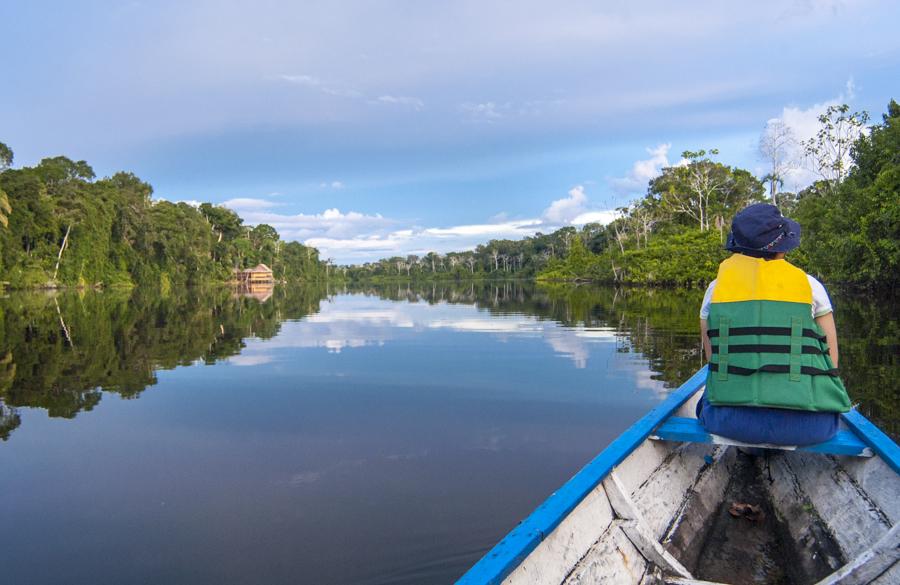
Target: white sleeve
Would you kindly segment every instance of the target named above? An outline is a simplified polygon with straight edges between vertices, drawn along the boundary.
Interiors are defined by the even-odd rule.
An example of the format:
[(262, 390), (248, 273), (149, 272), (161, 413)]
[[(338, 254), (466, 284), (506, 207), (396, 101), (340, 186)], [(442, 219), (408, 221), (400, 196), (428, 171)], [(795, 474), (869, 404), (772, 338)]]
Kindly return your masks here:
[(714, 279), (709, 285), (706, 291), (701, 305), (700, 314), (700, 319), (707, 319), (709, 315), (711, 299), (713, 290), (716, 283), (716, 279)]
[(814, 318), (827, 314), (834, 311), (825, 287), (814, 277), (807, 275), (808, 280), (812, 290), (812, 312)]

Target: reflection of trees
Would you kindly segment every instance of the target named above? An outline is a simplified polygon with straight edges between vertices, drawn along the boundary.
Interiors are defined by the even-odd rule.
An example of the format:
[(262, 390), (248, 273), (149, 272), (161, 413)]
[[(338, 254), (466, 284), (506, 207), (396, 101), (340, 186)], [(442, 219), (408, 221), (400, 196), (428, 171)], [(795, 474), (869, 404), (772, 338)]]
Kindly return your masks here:
[[(452, 281), (353, 286), (328, 290), (309, 286), (277, 287), (266, 303), (222, 289), (210, 290), (189, 289), (164, 297), (141, 291), (50, 295), (22, 294), (0, 299), (0, 438), (5, 438), (21, 422), (15, 406), (43, 407), (52, 416), (72, 417), (97, 405), (104, 391), (132, 398), (156, 381), (155, 371), (202, 361), (208, 365), (240, 352), (247, 337), (271, 338), (277, 334), (283, 320), (300, 318), (318, 310), (319, 301), (329, 294), (361, 293), (402, 302), (469, 304), (495, 315), (522, 314), (572, 327), (613, 329), (619, 337), (619, 351), (639, 353), (647, 359), (656, 379), (673, 388), (702, 366), (698, 334), (698, 313), (702, 291), (565, 285), (539, 286), (527, 281)], [(860, 402), (862, 411), (895, 437), (900, 433), (900, 401), (895, 380), (898, 350), (898, 326), (892, 317), (896, 312), (896, 300), (834, 295), (841, 346), (842, 374), (853, 399)]]
[(270, 338), (277, 333), (283, 320), (300, 318), (316, 311), (324, 292), (317, 288), (297, 287), (289, 290), (279, 288), (268, 302), (262, 303), (224, 289), (207, 290), (189, 289), (163, 297), (142, 291), (51, 295), (19, 294), (0, 300), (0, 363), (0, 437), (6, 436), (19, 423), (15, 407), (27, 406), (45, 408), (49, 415), (70, 418), (97, 405), (103, 392), (115, 392), (125, 397), (135, 397), (145, 388), (156, 383), (155, 370), (191, 364), (198, 360), (208, 364), (239, 353), (247, 336)]
[[(18, 427), (21, 421), (17, 411), (11, 407), (7, 407), (0, 399), (0, 439), (6, 440), (14, 429)], [(16, 368), (11, 352), (6, 352), (0, 360), (0, 397), (4, 396), (6, 391), (11, 385), (15, 377)]]
[[(647, 359), (656, 379), (664, 381), (668, 387), (677, 386), (704, 364), (699, 339), (698, 314), (703, 291), (641, 288), (622, 288), (570, 285), (539, 285), (521, 281), (499, 282), (464, 282), (411, 283), (355, 286), (347, 292), (375, 294), (385, 299), (473, 304), (494, 314), (520, 313), (570, 326), (612, 328), (619, 334), (619, 351), (640, 353)], [(896, 380), (899, 331), (893, 316), (897, 311), (896, 299), (876, 301), (864, 296), (854, 296), (834, 289), (837, 323), (840, 341), (842, 375), (853, 400), (860, 403), (861, 410), (894, 436), (900, 435), (900, 394)]]
[(885, 295), (876, 299), (871, 296), (861, 296), (837, 294), (833, 300), (836, 311), (836, 322), (839, 340), (841, 376), (854, 402), (859, 401), (862, 413), (877, 422), (885, 432), (895, 437), (900, 436), (900, 385), (897, 381), (900, 332), (895, 316), (899, 307), (896, 297)]

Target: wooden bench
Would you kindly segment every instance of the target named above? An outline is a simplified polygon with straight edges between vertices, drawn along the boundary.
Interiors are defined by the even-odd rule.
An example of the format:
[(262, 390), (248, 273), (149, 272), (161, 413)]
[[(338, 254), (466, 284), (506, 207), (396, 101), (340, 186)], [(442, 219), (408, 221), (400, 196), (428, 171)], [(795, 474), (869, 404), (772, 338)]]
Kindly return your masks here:
[(663, 422), (651, 433), (650, 438), (656, 440), (662, 440), (699, 443), (707, 443), (786, 450), (794, 450), (807, 451), (835, 455), (866, 457), (873, 457), (873, 452), (852, 430), (841, 430), (831, 439), (822, 443), (805, 446), (789, 446), (765, 444), (749, 444), (712, 434), (705, 430), (697, 419), (681, 417), (670, 417)]

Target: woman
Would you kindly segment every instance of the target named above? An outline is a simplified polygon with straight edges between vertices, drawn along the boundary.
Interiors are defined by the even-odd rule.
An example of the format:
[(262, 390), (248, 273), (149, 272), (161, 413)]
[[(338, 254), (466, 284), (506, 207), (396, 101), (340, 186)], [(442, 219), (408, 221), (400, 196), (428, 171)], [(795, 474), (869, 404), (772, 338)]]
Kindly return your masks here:
[(825, 288), (820, 282), (784, 260), (785, 253), (800, 245), (800, 225), (782, 215), (776, 207), (768, 204), (754, 204), (739, 212), (733, 220), (726, 248), (735, 253), (720, 265), (717, 278), (708, 286), (700, 312), (703, 347), (710, 364), (706, 390), (697, 408), (698, 419), (709, 432), (743, 442), (785, 445), (807, 445), (829, 440), (838, 430), (838, 413), (850, 410), (849, 397), (837, 373), (838, 347), (832, 307)]

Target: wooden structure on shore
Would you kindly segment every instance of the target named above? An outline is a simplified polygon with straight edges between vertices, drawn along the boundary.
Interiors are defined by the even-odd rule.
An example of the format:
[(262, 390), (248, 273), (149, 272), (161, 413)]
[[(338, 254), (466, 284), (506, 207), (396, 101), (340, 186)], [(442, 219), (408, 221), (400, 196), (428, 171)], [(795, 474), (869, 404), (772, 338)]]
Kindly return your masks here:
[(267, 265), (261, 263), (252, 268), (242, 270), (234, 269), (234, 275), (235, 281), (240, 285), (258, 285), (263, 284), (270, 285), (275, 283), (273, 272)]

